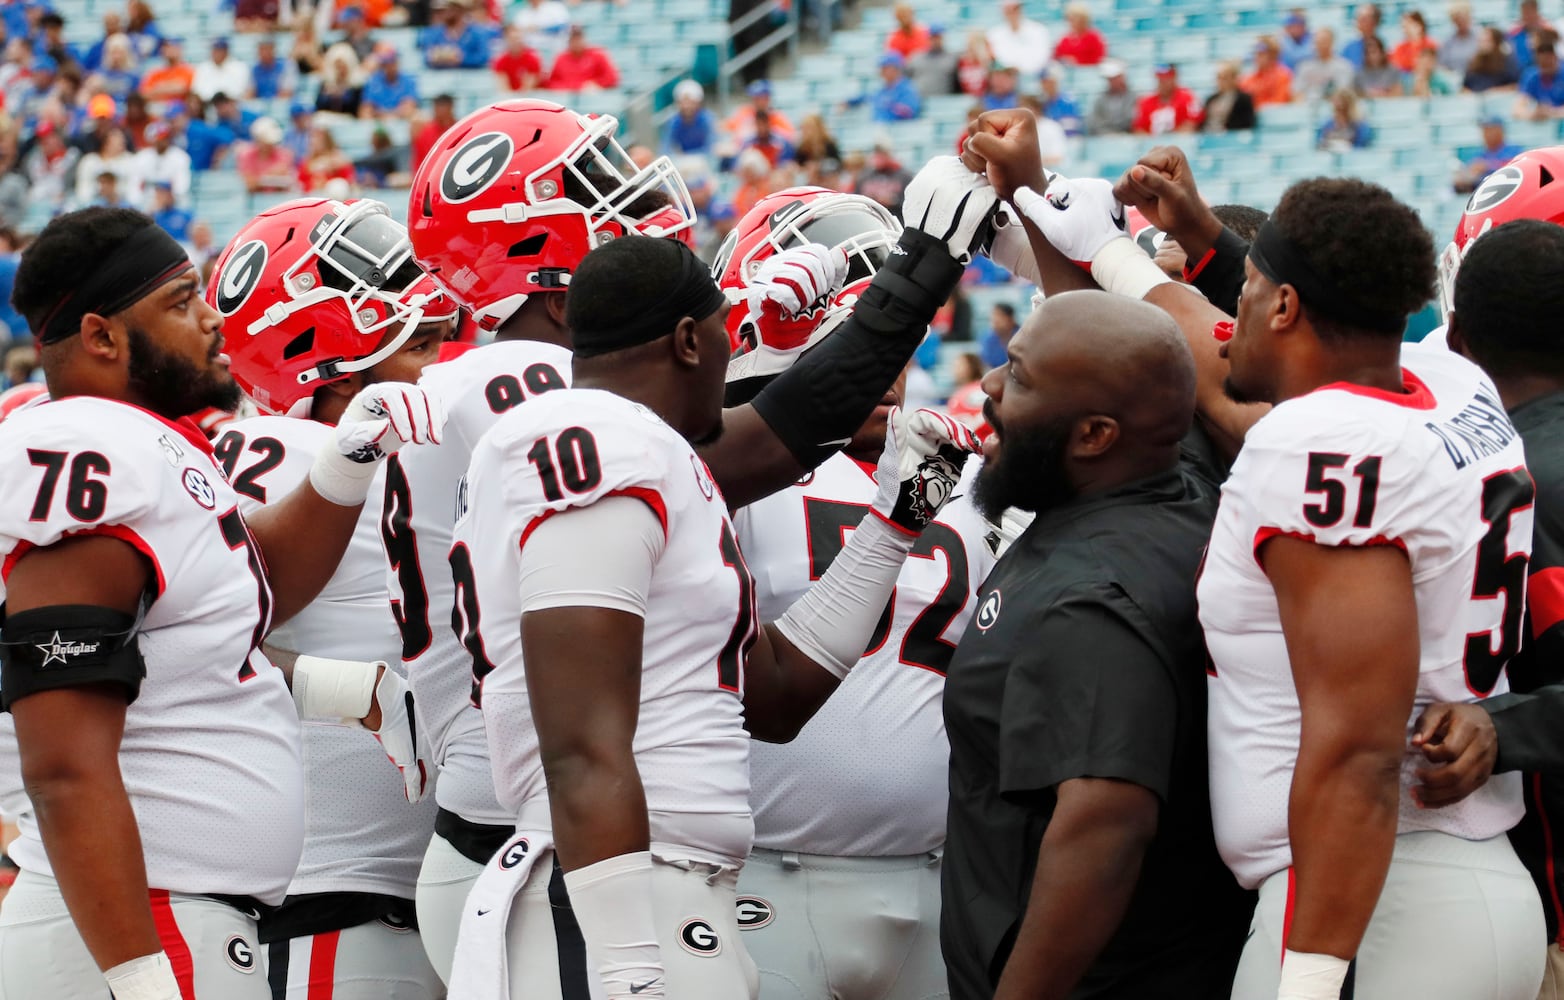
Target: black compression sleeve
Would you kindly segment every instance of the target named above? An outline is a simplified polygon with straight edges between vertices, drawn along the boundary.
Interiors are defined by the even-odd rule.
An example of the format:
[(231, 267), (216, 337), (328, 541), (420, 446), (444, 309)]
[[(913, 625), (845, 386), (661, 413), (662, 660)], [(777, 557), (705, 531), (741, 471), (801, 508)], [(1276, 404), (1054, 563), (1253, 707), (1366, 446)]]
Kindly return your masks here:
[(963, 267), (951, 257), (944, 242), (910, 228), (904, 232), (845, 323), (758, 394), (751, 404), (803, 467), (814, 468), (844, 445), (865, 421), (920, 345), (937, 310), (945, 303), (962, 276)]
[(1193, 278), (1192, 283), (1215, 306), (1231, 317), (1236, 314), (1238, 297), (1245, 279), (1244, 266), (1250, 244), (1225, 227), (1212, 251), (1211, 257)]
[(7, 616), (0, 630), (0, 708), (8, 710), (17, 700), (39, 691), (104, 682), (118, 683), (125, 688), (127, 703), (135, 701), (146, 670), (136, 639), (138, 622), (136, 616), (107, 608), (78, 605), (63, 605), (34, 609)]

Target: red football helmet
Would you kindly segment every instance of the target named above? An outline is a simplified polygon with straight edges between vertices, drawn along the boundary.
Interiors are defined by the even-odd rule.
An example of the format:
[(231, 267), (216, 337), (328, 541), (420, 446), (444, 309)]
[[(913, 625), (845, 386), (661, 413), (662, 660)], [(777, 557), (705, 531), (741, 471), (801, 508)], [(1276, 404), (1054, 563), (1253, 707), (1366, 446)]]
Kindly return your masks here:
[(548, 101), (521, 99), (499, 102), (471, 113), (447, 131), (420, 164), (412, 185), (409, 212), (410, 235), (419, 261), (485, 328), (492, 329), (507, 320), (532, 292), (564, 290), (582, 258), (592, 249), (627, 232), (692, 240), (695, 212), (687, 187), (667, 156), (639, 171), (614, 137), (619, 123), (610, 115), (585, 116)]
[(422, 323), (456, 318), (457, 307), (416, 263), (405, 229), (392, 220), (385, 206), (369, 199), (346, 203), (317, 198), (288, 201), (256, 217), (237, 234), (218, 259), (206, 292), (207, 301), (225, 317), (225, 337), (234, 377), (264, 413), (283, 414), (322, 385), (373, 366), (396, 352)]
[(19, 410), (40, 399), (47, 397), (47, 388), (41, 383), (28, 382), (17, 385), (0, 393), (0, 422)]
[(1518, 219), (1531, 219), (1564, 225), (1564, 145), (1525, 151), (1488, 176), (1470, 196), (1451, 243), (1446, 246), (1439, 259), (1439, 295), (1441, 308), (1447, 316), (1452, 311), (1456, 277), (1461, 262), (1475, 240), (1492, 228)]
[[(842, 248), (848, 254), (849, 270), (842, 290), (833, 297), (824, 318), (803, 346), (815, 344), (844, 321), (898, 239), (902, 226), (882, 205), (866, 197), (817, 187), (795, 187), (764, 197), (743, 216), (718, 251), (711, 269), (731, 305), (727, 323), (733, 355), (727, 380), (731, 381), (776, 374), (799, 355), (798, 345), (765, 345), (743, 295), (750, 279), (766, 260), (783, 250), (806, 243)], [(787, 350), (783, 359), (774, 354), (778, 347)]]
[(984, 413), (984, 405), (988, 398), (982, 387), (982, 379), (958, 387), (951, 393), (944, 407), (945, 411), (952, 417), (972, 430), (980, 440), (985, 439), (992, 431)]

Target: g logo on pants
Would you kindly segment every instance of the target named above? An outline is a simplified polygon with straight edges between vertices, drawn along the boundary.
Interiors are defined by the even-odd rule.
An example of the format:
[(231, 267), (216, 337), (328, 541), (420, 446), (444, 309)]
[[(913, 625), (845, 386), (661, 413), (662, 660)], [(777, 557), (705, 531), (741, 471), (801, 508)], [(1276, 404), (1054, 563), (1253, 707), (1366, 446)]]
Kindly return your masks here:
[(701, 918), (693, 918), (685, 921), (679, 929), (679, 939), (682, 947), (690, 953), (700, 957), (712, 957), (721, 953), (722, 947), (720, 939), (710, 924)]
[(225, 942), (225, 956), (230, 965), (242, 973), (251, 974), (255, 971), (256, 964), (254, 951), (243, 937), (238, 935), (233, 935)]
[(754, 896), (741, 896), (736, 899), (736, 920), (741, 931), (760, 929), (771, 924), (775, 917), (774, 908), (770, 902), (762, 898)]

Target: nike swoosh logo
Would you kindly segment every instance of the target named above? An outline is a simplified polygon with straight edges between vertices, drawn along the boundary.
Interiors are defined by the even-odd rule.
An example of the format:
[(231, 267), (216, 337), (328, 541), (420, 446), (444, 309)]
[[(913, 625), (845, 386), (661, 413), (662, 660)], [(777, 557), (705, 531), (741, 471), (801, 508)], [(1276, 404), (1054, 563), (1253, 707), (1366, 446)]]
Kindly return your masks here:
[(1247, 934), (1245, 938), (1246, 942), (1253, 937), (1256, 932), (1256, 928), (1251, 927)]
[(654, 980), (639, 984), (631, 984), (628, 991), (632, 994), (639, 994), (652, 987), (658, 985), (659, 979)]
[(492, 910), (488, 909), (476, 909), (476, 915), (480, 917), (488, 914)]
[(819, 447), (834, 448), (844, 447), (850, 443), (853, 438), (849, 437), (844, 439), (825, 441), (820, 443)]

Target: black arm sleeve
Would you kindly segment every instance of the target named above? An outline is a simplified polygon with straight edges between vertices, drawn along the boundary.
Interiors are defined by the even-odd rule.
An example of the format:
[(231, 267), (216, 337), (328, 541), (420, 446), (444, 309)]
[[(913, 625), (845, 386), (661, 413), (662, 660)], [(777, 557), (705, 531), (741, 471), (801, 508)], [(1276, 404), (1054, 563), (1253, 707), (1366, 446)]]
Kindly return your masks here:
[(1186, 277), (1195, 272), (1189, 280), (1215, 306), (1230, 316), (1236, 315), (1238, 297), (1244, 282), (1244, 265), (1250, 245), (1226, 227), (1210, 253), (1209, 259), (1203, 262), (1191, 261), (1186, 267)]
[(112, 609), (81, 605), (62, 605), (34, 609), (7, 616), (0, 631), (0, 707), (7, 711), (17, 700), (39, 691), (107, 682), (123, 686), (128, 704), (136, 699), (146, 670), (137, 642), (138, 617)]
[(960, 280), (964, 268), (951, 257), (944, 242), (912, 229), (905, 231), (844, 324), (753, 398), (752, 405), (803, 468), (813, 468), (837, 451), (860, 428), (920, 345), (932, 320)]
[(1508, 693), (1478, 702), (1490, 715), (1496, 730), (1498, 749), (1494, 772), (1523, 771), (1564, 776), (1564, 741), (1557, 737), (1564, 728), (1564, 683), (1540, 688), (1530, 694)]

